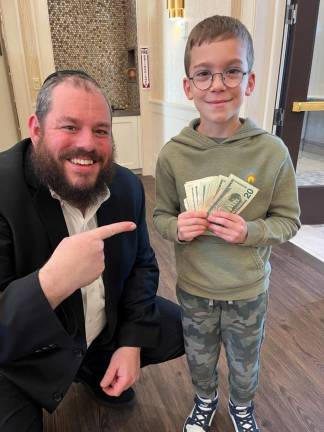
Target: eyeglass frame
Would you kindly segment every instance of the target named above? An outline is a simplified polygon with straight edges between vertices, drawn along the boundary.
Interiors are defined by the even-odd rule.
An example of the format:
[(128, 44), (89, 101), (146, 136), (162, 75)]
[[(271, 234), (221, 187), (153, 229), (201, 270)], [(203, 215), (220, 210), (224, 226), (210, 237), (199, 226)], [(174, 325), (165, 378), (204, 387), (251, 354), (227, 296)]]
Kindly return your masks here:
[[(209, 70), (205, 70), (205, 72), (209, 72), (210, 74), (211, 79), (210, 84), (207, 88), (203, 89), (199, 88), (194, 82), (195, 74), (199, 73), (200, 72), (196, 72), (193, 76), (187, 78), (193, 82), (193, 84), (198, 90), (203, 91), (209, 90), (212, 87), (214, 80), (215, 75), (221, 75), (221, 78), (223, 85), (229, 88), (235, 88), (239, 86), (242, 82), (244, 78), (244, 76), (250, 73), (250, 71), (243, 72), (243, 71), (238, 68), (230, 67), (221, 72), (217, 72), (213, 73)], [(237, 85), (233, 86), (229, 86), (226, 84), (224, 74), (231, 69), (235, 69), (241, 72), (242, 76), (241, 80)]]

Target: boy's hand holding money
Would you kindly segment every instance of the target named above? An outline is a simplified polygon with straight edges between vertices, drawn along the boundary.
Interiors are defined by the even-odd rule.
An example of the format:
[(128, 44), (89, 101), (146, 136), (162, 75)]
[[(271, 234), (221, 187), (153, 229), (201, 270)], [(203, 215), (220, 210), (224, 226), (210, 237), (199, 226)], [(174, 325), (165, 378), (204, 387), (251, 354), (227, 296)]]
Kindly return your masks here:
[(210, 224), (207, 219), (207, 211), (186, 211), (178, 215), (178, 239), (181, 241), (191, 241), (198, 236), (203, 234), (208, 228)]
[(209, 223), (207, 228), (217, 236), (230, 243), (244, 243), (246, 239), (247, 235), (247, 225), (245, 220), (239, 215), (223, 211), (214, 211), (209, 215), (207, 219)]

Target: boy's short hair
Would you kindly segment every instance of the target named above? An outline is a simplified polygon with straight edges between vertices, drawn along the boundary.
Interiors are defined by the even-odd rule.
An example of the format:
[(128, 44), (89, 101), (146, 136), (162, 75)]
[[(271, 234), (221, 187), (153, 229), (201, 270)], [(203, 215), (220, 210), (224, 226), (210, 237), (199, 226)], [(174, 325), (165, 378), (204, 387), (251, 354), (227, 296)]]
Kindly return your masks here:
[(238, 38), (245, 44), (247, 52), (247, 59), (249, 71), (251, 71), (254, 60), (254, 52), (252, 39), (250, 33), (241, 21), (232, 17), (226, 16), (215, 15), (205, 19), (197, 24), (191, 31), (186, 44), (184, 60), (185, 71), (187, 76), (189, 77), (189, 72), (191, 51), (193, 47), (202, 45), (204, 43), (210, 43), (216, 40), (224, 40), (232, 38)]

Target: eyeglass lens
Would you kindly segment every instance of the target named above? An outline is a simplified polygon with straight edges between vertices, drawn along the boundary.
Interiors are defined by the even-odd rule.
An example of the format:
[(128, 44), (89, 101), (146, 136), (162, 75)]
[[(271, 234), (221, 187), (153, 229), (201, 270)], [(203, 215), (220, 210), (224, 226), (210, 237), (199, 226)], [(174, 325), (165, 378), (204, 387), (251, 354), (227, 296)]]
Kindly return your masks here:
[(211, 87), (213, 81), (219, 74), (223, 83), (228, 87), (235, 87), (239, 85), (242, 81), (243, 77), (245, 73), (238, 69), (232, 68), (234, 69), (229, 69), (222, 72), (212, 74), (210, 71), (199, 72), (193, 76), (193, 83), (197, 88), (202, 90), (206, 90)]

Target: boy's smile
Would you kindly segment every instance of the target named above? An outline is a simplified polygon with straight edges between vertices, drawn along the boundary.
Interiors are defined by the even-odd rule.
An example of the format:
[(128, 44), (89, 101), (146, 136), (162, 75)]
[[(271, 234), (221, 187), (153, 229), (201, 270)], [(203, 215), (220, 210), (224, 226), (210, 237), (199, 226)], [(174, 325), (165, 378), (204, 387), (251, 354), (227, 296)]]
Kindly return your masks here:
[[(243, 76), (242, 82), (236, 87), (227, 87), (224, 83), (220, 74), (214, 75), (211, 87), (207, 90), (199, 90), (188, 77), (184, 78), (184, 90), (188, 98), (194, 101), (196, 107), (200, 114), (200, 119), (199, 132), (210, 137), (225, 138), (233, 134), (240, 125), (239, 116), (239, 111), (243, 101), (244, 95), (250, 95), (254, 89), (255, 79), (254, 73), (249, 73)], [(239, 68), (244, 72), (248, 72), (246, 48), (243, 42), (236, 38), (221, 40), (216, 40), (210, 43), (204, 43), (199, 46), (195, 46), (191, 49), (190, 58), (190, 77), (197, 73), (207, 71), (213, 74), (222, 72), (229, 68)]]

